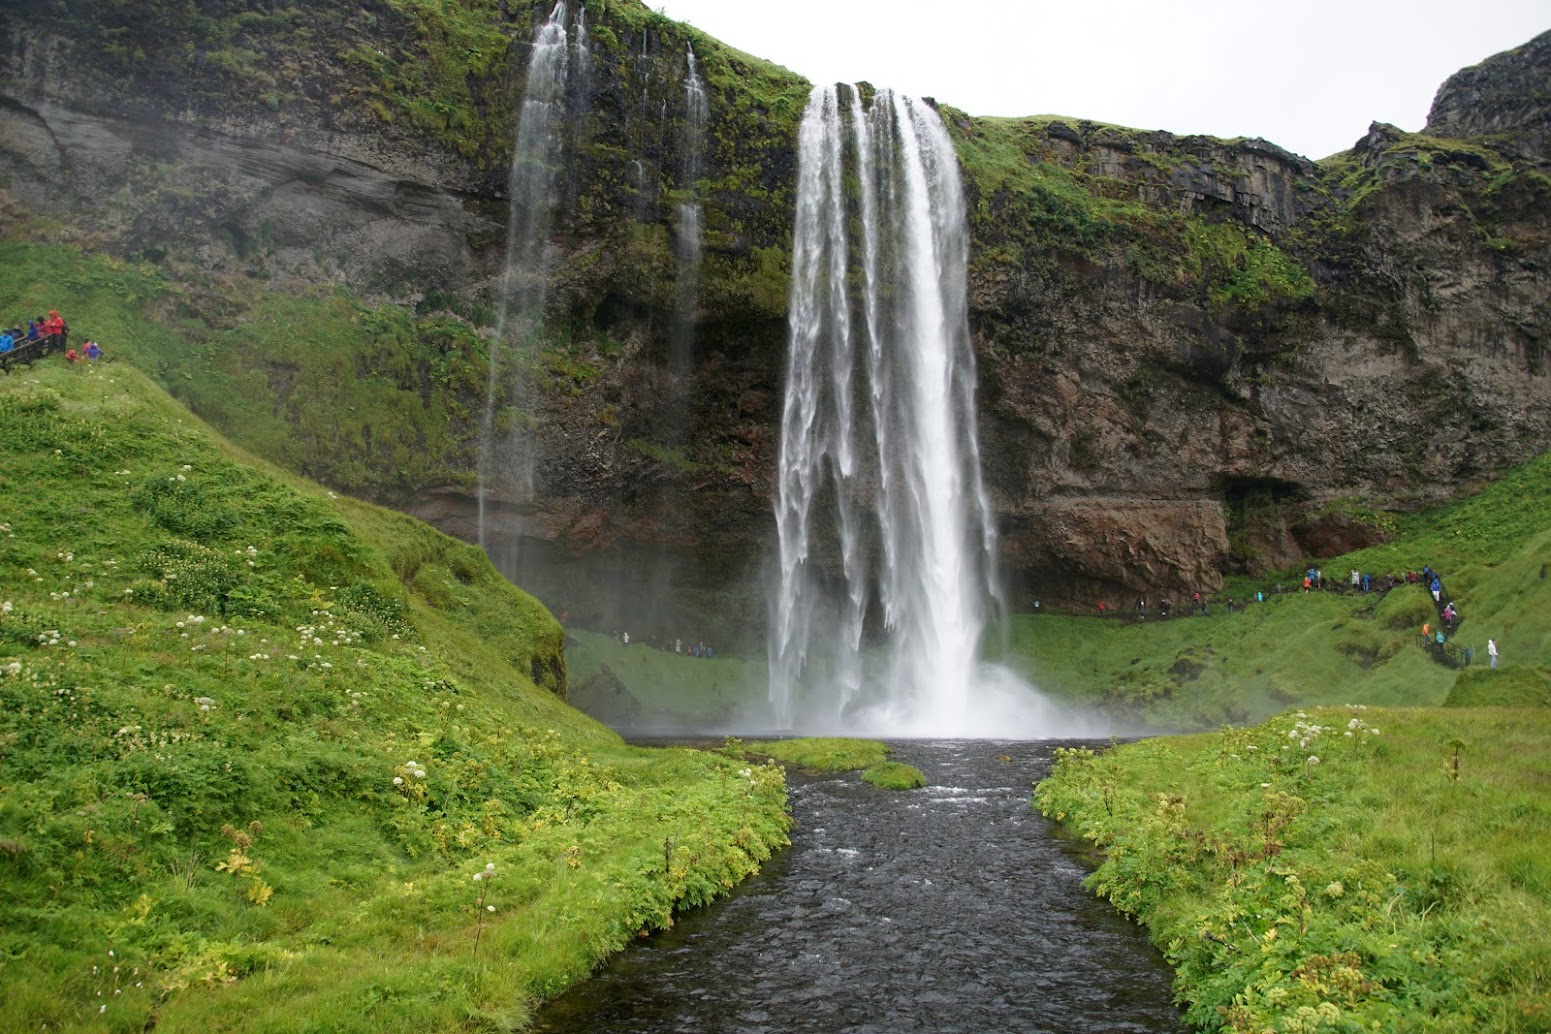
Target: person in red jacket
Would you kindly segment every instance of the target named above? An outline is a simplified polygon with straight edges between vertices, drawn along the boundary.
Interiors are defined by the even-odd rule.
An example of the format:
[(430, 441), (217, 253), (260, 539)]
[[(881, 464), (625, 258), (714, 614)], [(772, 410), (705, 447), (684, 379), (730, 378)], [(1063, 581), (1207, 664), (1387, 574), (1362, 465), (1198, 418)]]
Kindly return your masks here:
[(64, 322), (56, 310), (49, 310), (48, 316), (42, 323), (42, 333), (45, 340), (44, 351), (59, 350), (64, 350), (66, 346), (64, 335)]

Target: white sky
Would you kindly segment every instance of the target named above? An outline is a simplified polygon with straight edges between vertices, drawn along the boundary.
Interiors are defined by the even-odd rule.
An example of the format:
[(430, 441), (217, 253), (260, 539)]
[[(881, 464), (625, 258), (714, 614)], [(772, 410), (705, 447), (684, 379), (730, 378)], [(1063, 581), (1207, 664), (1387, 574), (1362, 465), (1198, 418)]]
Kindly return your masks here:
[(1258, 136), (1314, 159), (1347, 149), (1378, 119), (1411, 131), (1422, 129), (1435, 91), (1450, 74), (1551, 29), (1551, 0), (1284, 0), (1278, 4), (1239, 0), (781, 0), (647, 0), (665, 14), (818, 82), (866, 81), (917, 96), (927, 95), (975, 115), (1057, 114), (1141, 128), (1227, 137)]

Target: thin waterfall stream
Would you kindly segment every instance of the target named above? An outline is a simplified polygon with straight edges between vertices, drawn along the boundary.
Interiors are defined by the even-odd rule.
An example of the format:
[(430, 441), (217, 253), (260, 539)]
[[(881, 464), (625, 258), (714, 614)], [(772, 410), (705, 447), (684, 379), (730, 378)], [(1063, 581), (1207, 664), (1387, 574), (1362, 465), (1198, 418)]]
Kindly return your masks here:
[(1080, 887), (1086, 871), (1075, 850), (1030, 805), (1030, 786), (1048, 772), (1057, 743), (978, 741), (899, 741), (893, 756), (924, 771), (928, 787), (902, 792), (877, 790), (851, 774), (827, 777), (789, 776), (795, 822), (792, 845), (725, 902), (680, 917), (676, 926), (625, 950), (592, 978), (544, 1008), (534, 1029), (552, 1034), (667, 1034), (672, 1031), (729, 1034), (902, 1034), (919, 1030), (945, 1034), (1121, 1032), (1175, 1034), (1187, 1030), (1171, 1000), (1171, 973), (1144, 933)]
[[(536, 461), (531, 427), (533, 402), (528, 381), (539, 345), (550, 270), (546, 253), (552, 218), (568, 186), (564, 181), (566, 131), (584, 103), (590, 74), (584, 9), (577, 12), (573, 32), (567, 31), (567, 0), (557, 0), (548, 18), (535, 29), (517, 122), (508, 182), (508, 218), (506, 247), (497, 294), (495, 335), (489, 346), (489, 365), (478, 458), (478, 530), (480, 544), (491, 553), (489, 500), (515, 500), (533, 495)], [(514, 566), (491, 554), (506, 575), (515, 576)]]

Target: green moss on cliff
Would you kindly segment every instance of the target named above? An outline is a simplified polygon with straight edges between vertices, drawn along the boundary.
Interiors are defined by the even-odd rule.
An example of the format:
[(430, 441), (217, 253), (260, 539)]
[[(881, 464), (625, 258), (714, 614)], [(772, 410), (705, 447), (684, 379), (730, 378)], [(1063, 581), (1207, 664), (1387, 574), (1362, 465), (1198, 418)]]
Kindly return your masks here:
[[(1195, 156), (1179, 149), (1166, 150), (1134, 131), (1082, 122), (1083, 137), (1063, 121), (1046, 116), (1025, 119), (971, 118), (950, 110), (946, 113), (967, 178), (976, 251), (971, 261), (978, 274), (991, 276), (997, 267), (1015, 264), (1058, 282), (1081, 275), (1084, 266), (1127, 267), (1143, 280), (1203, 304), (1220, 317), (1298, 303), (1314, 297), (1316, 284), (1304, 264), (1266, 234), (1232, 218), (1188, 214), (1160, 200), (1174, 197), (1168, 175)], [(1103, 164), (1090, 155), (1099, 150), (1136, 160), (1126, 176), (1105, 174)], [(1055, 144), (1080, 140), (1081, 158), (1063, 157)]]

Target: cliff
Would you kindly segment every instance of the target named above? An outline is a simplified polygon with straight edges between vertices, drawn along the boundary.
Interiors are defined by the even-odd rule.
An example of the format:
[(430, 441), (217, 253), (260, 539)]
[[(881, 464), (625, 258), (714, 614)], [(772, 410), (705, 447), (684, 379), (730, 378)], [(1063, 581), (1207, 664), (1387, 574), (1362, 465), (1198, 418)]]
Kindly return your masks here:
[[(1383, 539), (1386, 512), (1453, 497), (1551, 444), (1546, 358), (1551, 192), (1538, 109), (1518, 84), (1547, 82), (1547, 37), (1450, 79), (1423, 135), (1377, 125), (1348, 152), (1316, 164), (1260, 140), (1221, 141), (1054, 118), (982, 119), (944, 109), (965, 173), (972, 226), (971, 319), (980, 365), (981, 444), (1013, 587), (1054, 601), (1212, 590), (1226, 571), (1267, 569)], [(0, 166), (13, 214), (47, 215), (47, 234), (137, 261), (173, 286), (163, 314), (205, 344), (235, 341), (278, 293), (302, 297), (341, 287), (368, 313), (406, 312), (400, 333), (311, 341), (305, 361), (260, 349), (157, 350), (153, 366), (227, 432), (346, 490), (390, 503), (472, 538), (482, 370), (501, 291), (513, 126), (534, 30), (550, 7), (470, 0), (457, 7), (401, 0), (303, 10), (294, 4), (203, 3), (192, 18), (177, 5), (75, 0), (26, 21), (0, 21), (9, 59), (0, 82)], [(508, 486), (490, 504), (494, 552), (550, 605), (602, 626), (626, 618), (608, 600), (721, 627), (758, 627), (778, 434), (796, 129), (808, 84), (626, 0), (593, 1), (583, 8), (588, 50), (567, 99), (564, 192), (547, 239), (546, 339), (531, 374), (533, 411), (501, 415), (530, 429), (538, 459), (534, 497)], [(702, 272), (687, 320), (681, 300), (678, 207), (691, 197), (705, 206)], [(694, 46), (711, 112), (697, 176), (685, 155), (685, 52)], [(408, 473), (390, 446), (408, 426), (433, 455)], [(366, 413), (334, 403), (364, 378), (390, 387)], [(243, 432), (252, 408), (286, 433)]]

